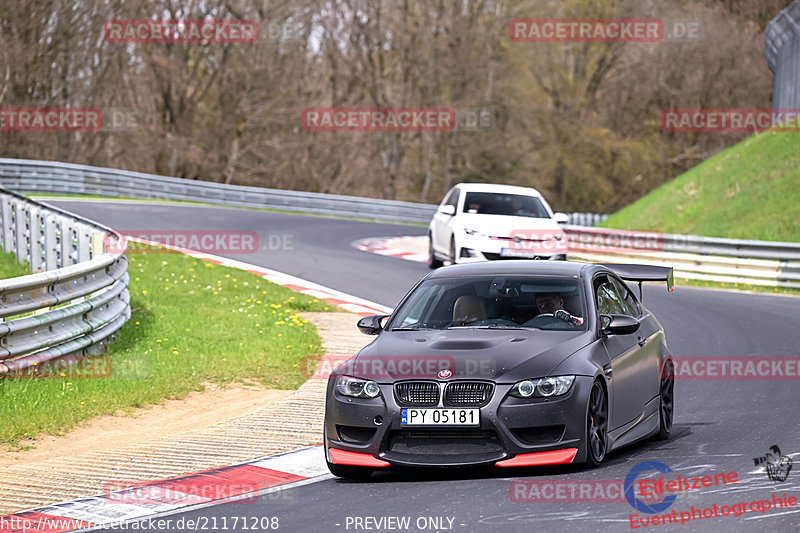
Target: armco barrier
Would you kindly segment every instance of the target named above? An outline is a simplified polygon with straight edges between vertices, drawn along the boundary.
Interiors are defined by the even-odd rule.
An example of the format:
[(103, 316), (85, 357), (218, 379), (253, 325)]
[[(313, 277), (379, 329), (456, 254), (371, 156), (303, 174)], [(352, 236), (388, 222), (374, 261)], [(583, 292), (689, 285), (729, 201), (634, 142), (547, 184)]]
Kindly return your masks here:
[(654, 247), (652, 241), (631, 239), (626, 248), (614, 249), (608, 246), (596, 246), (592, 243), (618, 242), (621, 234), (638, 232), (597, 228), (585, 228), (565, 226), (571, 243), (568, 254), (570, 261), (642, 263), (674, 267), (676, 277), (717, 282), (793, 288), (800, 288), (800, 243), (728, 239), (668, 234), (647, 234), (658, 236)]
[[(121, 236), (108, 228), (60, 209), (39, 203), (0, 188), (0, 233), (4, 250), (15, 253), (19, 262), (28, 262), (34, 274), (0, 280), (0, 376), (62, 356), (98, 353), (130, 316), (127, 265), (123, 247), (117, 243)], [(114, 253), (105, 253), (105, 245), (113, 245)], [(29, 316), (13, 318), (31, 312)]]
[[(183, 200), (242, 207), (252, 207), (372, 219), (379, 221), (428, 224), (436, 210), (436, 205), (348, 196), (222, 184), (205, 181), (191, 180), (97, 167), (55, 162), (0, 158), (0, 186), (20, 192), (64, 193)], [(589, 213), (575, 213), (570, 215), (570, 224), (594, 225), (606, 216)]]

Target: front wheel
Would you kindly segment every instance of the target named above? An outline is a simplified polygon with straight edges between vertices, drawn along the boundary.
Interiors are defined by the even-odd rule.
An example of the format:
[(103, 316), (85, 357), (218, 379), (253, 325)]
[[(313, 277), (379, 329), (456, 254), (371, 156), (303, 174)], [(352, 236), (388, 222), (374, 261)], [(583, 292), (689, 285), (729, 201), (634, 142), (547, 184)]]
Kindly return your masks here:
[(433, 238), (432, 234), (429, 234), (429, 251), (428, 266), (432, 269), (436, 269), (443, 266), (443, 261), (436, 258), (433, 246)]
[(587, 414), (587, 432), (586, 436), (587, 452), (586, 464), (590, 467), (598, 467), (605, 457), (607, 451), (608, 439), (607, 435), (608, 425), (608, 406), (607, 397), (603, 388), (599, 381), (595, 381), (592, 387), (589, 398)]
[(336, 464), (326, 461), (329, 470), (334, 476), (349, 479), (364, 479), (369, 478), (373, 471), (371, 468), (359, 466), (345, 465)]
[(450, 243), (449, 260), (451, 265), (455, 265), (456, 263), (456, 247), (454, 238), (452, 238)]

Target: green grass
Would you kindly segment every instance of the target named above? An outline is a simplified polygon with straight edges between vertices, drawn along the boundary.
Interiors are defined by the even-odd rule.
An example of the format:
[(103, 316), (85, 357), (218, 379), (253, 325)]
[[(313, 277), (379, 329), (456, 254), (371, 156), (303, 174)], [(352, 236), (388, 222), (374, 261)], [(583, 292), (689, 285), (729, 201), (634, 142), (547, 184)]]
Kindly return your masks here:
[(681, 278), (676, 277), (674, 281), (676, 286), (683, 286), (699, 288), (712, 288), (726, 290), (736, 290), (745, 291), (768, 294), (779, 294), (800, 296), (800, 289), (785, 287), (776, 287), (741, 283), (719, 282)]
[(297, 312), (329, 310), (327, 304), (271, 283), (256, 275), (206, 262), (179, 254), (158, 252), (151, 249), (128, 255), (132, 317), (106, 352), (112, 364), (110, 376), (102, 379), (75, 379), (56, 375), (53, 379), (0, 379), (0, 442), (14, 446), (22, 439), (34, 437), (42, 433), (59, 434), (92, 417), (152, 405), (168, 398), (182, 398), (191, 391), (203, 390), (207, 383), (223, 385), (238, 382), (257, 383), (270, 388), (295, 389), (308, 378), (300, 372), (306, 357), (317, 358), (321, 353), (321, 341), (312, 325), (298, 316)]
[(611, 228), (643, 230), (731, 238), (799, 242), (800, 238), (800, 134), (792, 132), (782, 133), (765, 132), (756, 135), (718, 154), (609, 217), (601, 226)]
[(4, 279), (12, 277), (22, 276), (30, 274), (29, 266), (27, 262), (23, 264), (17, 263), (15, 254), (12, 252), (6, 252), (0, 249), (0, 279)]

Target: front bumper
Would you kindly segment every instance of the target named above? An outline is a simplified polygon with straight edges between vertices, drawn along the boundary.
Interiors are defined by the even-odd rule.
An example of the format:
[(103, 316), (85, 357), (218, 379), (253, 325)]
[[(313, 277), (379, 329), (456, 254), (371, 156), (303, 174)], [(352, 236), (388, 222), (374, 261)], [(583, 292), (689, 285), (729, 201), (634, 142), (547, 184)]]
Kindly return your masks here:
[[(370, 462), (344, 463), (335, 455), (331, 457), (330, 449), (365, 454), (377, 461), (373, 466), (466, 466), (473, 465), (528, 466), (538, 464), (561, 464), (585, 460), (586, 411), (592, 378), (578, 375), (570, 391), (565, 395), (555, 398), (540, 398), (520, 399), (507, 396), (513, 384), (497, 384), (489, 404), (480, 408), (480, 426), (402, 426), (400, 420), (402, 406), (396, 400), (393, 384), (380, 384), (382, 395), (372, 399), (343, 397), (333, 390), (332, 379), (328, 386), (324, 432), (325, 447), (328, 460), (335, 463), (364, 465)], [(438, 408), (449, 408), (439, 402)]]
[(566, 260), (567, 248), (567, 241), (565, 236), (561, 241), (549, 240), (542, 242), (532, 242), (526, 241), (516, 242), (512, 239), (481, 236), (466, 236), (459, 243), (457, 263), (461, 263), (497, 260), (529, 259), (548, 260)]

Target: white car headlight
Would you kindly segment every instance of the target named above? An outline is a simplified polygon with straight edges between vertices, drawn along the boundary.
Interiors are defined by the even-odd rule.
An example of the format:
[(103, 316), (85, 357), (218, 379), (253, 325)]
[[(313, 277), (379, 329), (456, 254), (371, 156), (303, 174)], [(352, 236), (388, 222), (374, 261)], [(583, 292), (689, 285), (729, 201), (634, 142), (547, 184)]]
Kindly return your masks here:
[(464, 230), (465, 234), (470, 236), (481, 237), (487, 237), (486, 233), (480, 231), (475, 229), (465, 227)]

